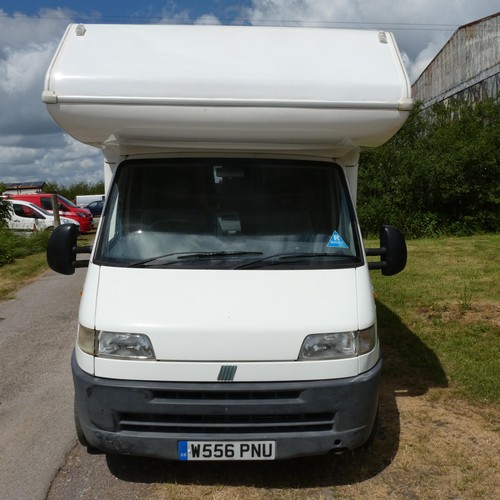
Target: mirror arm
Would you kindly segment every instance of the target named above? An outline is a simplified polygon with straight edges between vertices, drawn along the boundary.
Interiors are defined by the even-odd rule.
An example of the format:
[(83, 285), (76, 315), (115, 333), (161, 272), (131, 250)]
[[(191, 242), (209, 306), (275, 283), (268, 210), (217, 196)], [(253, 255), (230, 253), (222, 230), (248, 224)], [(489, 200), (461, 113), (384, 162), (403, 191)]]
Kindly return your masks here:
[(366, 256), (382, 256), (386, 255), (387, 251), (387, 249), (386, 247), (383, 247), (379, 248), (369, 248), (365, 249), (365, 252)]
[[(75, 254), (90, 254), (92, 250), (92, 246), (75, 246), (74, 245), (73, 250)], [(88, 267), (90, 261), (86, 260), (75, 260), (73, 264), (75, 268), (83, 268)]]
[(73, 246), (73, 251), (78, 254), (90, 254), (92, 250), (92, 246), (75, 246), (74, 248)]
[[(368, 256), (385, 256), (387, 253), (387, 247), (382, 247), (380, 248), (369, 248), (365, 249), (365, 254), (368, 258)], [(384, 269), (387, 265), (386, 261), (381, 261), (377, 262), (368, 262), (368, 270), (379, 270)]]

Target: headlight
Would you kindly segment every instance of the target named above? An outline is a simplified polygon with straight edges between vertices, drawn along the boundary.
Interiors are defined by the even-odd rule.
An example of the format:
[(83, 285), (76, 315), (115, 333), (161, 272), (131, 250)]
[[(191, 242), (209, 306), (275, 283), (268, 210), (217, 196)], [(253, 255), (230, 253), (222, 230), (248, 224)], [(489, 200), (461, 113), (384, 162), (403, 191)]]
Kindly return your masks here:
[(98, 336), (98, 342), (96, 355), (102, 357), (125, 358), (131, 358), (144, 360), (151, 359), (156, 359), (154, 351), (149, 337), (143, 334), (127, 333), (120, 333), (101, 331)]
[(365, 330), (336, 333), (318, 334), (313, 334), (306, 337), (300, 350), (299, 356), (298, 360), (321, 360), (345, 358), (355, 357), (364, 354), (373, 350), (376, 344), (376, 328), (373, 326)]

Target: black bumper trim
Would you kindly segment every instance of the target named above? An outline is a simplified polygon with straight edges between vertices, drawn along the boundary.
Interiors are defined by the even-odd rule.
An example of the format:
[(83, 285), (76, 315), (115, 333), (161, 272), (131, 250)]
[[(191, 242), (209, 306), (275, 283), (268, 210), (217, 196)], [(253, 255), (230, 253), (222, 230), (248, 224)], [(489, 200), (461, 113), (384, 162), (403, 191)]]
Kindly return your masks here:
[(89, 444), (105, 452), (178, 460), (177, 442), (181, 440), (233, 441), (276, 440), (276, 459), (289, 458), (357, 448), (367, 440), (373, 427), (378, 405), (378, 391), (381, 366), (381, 360), (369, 371), (352, 378), (313, 381), (236, 383), (189, 383), (117, 380), (93, 377), (80, 369), (73, 353), (72, 366), (78, 420)]

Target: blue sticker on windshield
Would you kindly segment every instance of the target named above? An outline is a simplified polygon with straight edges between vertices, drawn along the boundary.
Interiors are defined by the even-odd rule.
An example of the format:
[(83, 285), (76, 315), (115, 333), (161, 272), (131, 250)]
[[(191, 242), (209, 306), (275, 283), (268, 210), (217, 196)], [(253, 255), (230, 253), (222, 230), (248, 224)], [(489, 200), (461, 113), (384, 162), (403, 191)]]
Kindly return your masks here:
[(337, 231), (334, 231), (327, 245), (327, 247), (334, 248), (348, 248), (348, 246), (344, 241)]

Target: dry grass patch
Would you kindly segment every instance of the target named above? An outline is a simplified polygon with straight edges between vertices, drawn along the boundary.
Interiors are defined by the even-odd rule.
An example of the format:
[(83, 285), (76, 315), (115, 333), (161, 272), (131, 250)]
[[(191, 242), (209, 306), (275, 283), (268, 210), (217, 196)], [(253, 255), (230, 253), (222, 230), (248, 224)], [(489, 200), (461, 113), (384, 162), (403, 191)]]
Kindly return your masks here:
[(36, 254), (18, 260), (13, 263), (0, 267), (0, 300), (11, 299), (17, 290), (22, 286), (35, 279), (45, 272), (48, 268), (45, 254)]
[(489, 324), (495, 328), (500, 328), (500, 303), (489, 301), (479, 301), (471, 303), (468, 307), (464, 308), (462, 304), (458, 303), (450, 303), (438, 304), (437, 307), (425, 307), (417, 308), (417, 312), (424, 321), (432, 322), (437, 320), (441, 320), (445, 323), (458, 322), (465, 326), (484, 322)]

